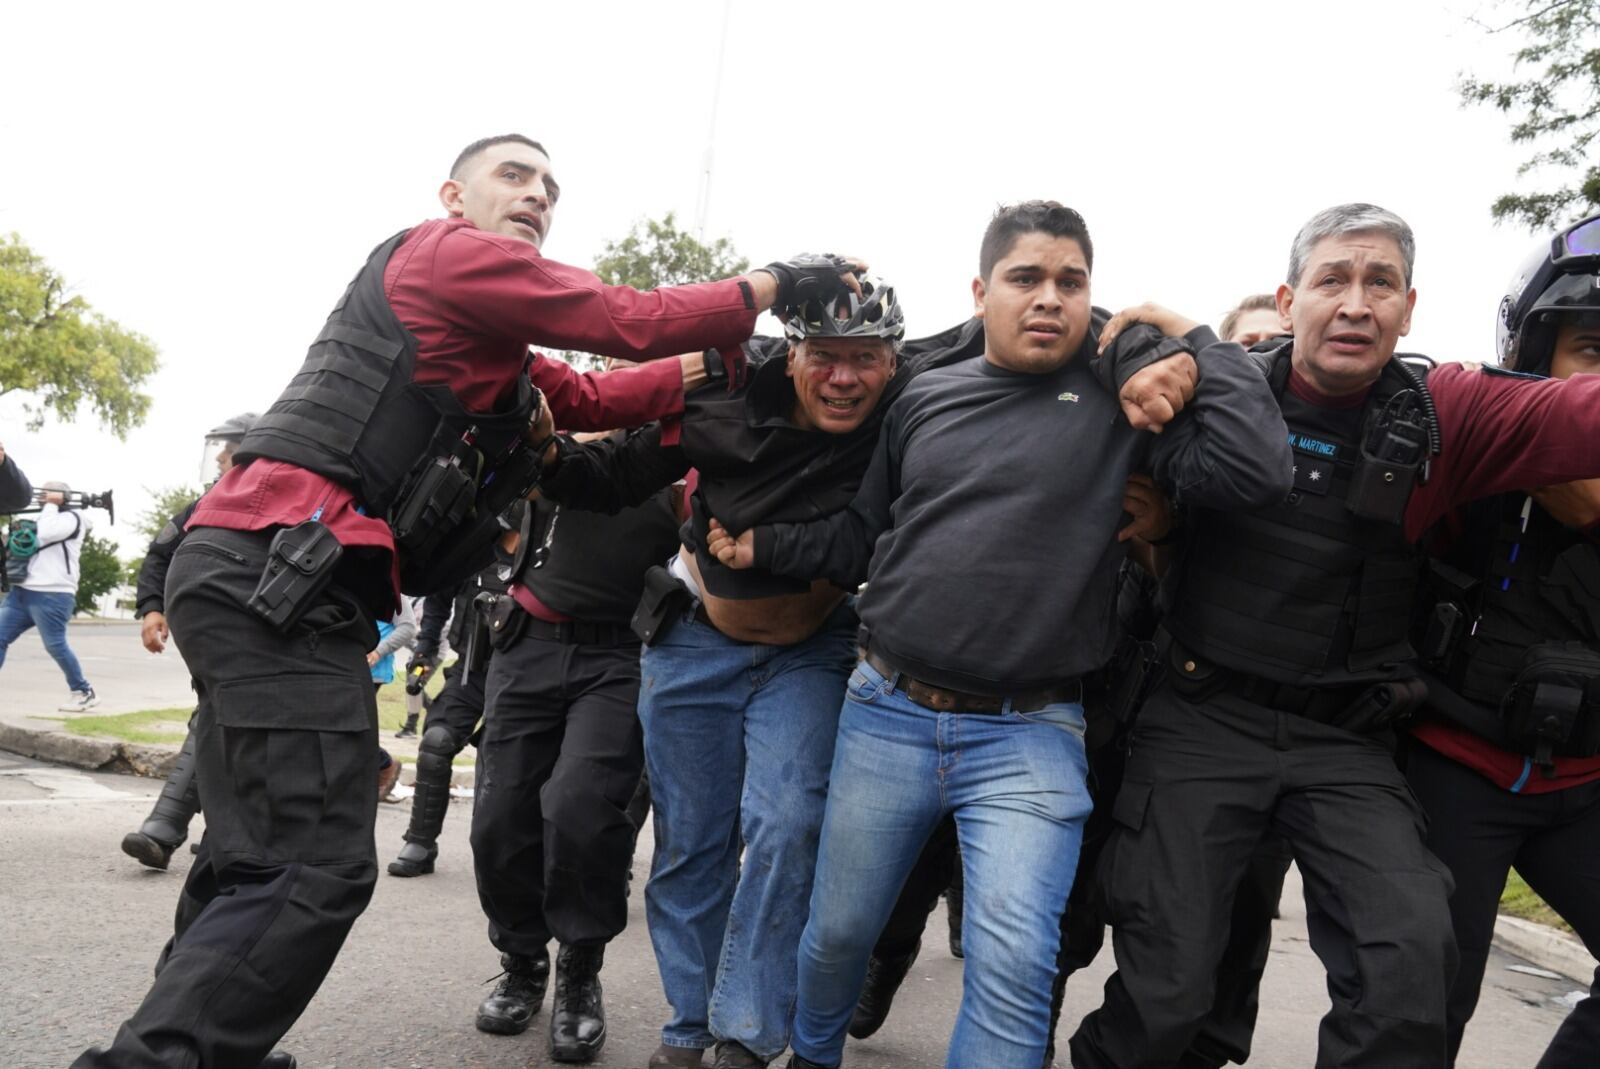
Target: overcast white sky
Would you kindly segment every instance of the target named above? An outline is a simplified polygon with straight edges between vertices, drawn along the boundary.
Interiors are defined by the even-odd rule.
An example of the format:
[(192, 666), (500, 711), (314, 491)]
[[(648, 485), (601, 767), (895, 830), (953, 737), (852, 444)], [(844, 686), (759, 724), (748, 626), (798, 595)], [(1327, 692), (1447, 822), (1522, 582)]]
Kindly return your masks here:
[[(1531, 235), (1491, 225), (1488, 203), (1513, 185), (1521, 152), (1509, 145), (1502, 115), (1458, 108), (1454, 86), (1461, 71), (1505, 72), (1514, 40), (1489, 37), (1466, 16), (1498, 17), (1482, 0), (1049, 4), (1035, 2), (758, 4), (733, 2), (715, 133), (708, 237), (727, 236), (756, 264), (803, 249), (858, 253), (899, 288), (913, 335), (932, 333), (968, 316), (978, 240), (996, 203), (1032, 197), (1058, 198), (1085, 213), (1096, 245), (1094, 301), (1113, 308), (1151, 298), (1215, 324), (1236, 299), (1279, 282), (1294, 232), (1314, 211), (1342, 201), (1369, 200), (1401, 213), (1418, 233), (1418, 306), (1408, 347), (1444, 359), (1489, 359), (1495, 306)], [(693, 221), (712, 119), (722, 1), (570, 3), (95, 4), (58, 0), (6, 8), (0, 115), (0, 232), (16, 231), (100, 311), (155, 340), (163, 355), (151, 419), (121, 443), (86, 418), (29, 433), (15, 397), (0, 401), (0, 439), (33, 479), (117, 491), (124, 555), (140, 553), (129, 522), (150, 503), (146, 490), (196, 481), (204, 431), (234, 413), (267, 407), (293, 372), (332, 304), (373, 245), (439, 210), (435, 192), (457, 150), (479, 136), (519, 130), (547, 144), (564, 192), (545, 254), (583, 266), (637, 220), (671, 211)]]

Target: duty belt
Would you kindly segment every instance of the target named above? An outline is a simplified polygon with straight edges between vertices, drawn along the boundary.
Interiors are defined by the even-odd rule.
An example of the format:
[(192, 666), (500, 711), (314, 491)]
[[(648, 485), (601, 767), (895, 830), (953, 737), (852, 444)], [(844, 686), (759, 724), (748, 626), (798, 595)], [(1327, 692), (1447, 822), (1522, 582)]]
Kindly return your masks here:
[(1368, 683), (1321, 688), (1297, 687), (1241, 672), (1231, 672), (1225, 690), (1252, 703), (1325, 723), (1334, 723), (1369, 687)]
[(552, 622), (543, 620), (528, 614), (524, 636), (573, 645), (587, 645), (611, 647), (638, 646), (640, 641), (627, 624), (599, 623), (580, 621)]
[(939, 687), (914, 678), (886, 660), (870, 648), (859, 650), (863, 660), (887, 679), (893, 681), (894, 688), (914, 703), (934, 711), (995, 715), (1003, 712), (1008, 701), (1012, 711), (1020, 713), (1036, 712), (1054, 704), (1082, 702), (1082, 680), (1074, 679), (1053, 687), (1005, 695), (978, 694)]

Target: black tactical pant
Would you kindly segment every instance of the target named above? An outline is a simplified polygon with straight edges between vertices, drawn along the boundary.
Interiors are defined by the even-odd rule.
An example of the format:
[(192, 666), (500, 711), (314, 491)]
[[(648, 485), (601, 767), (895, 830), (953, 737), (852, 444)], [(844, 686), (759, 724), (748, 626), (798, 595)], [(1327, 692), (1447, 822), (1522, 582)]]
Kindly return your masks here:
[(161, 955), (154, 984), (107, 1052), (85, 1052), (74, 1069), (254, 1069), (302, 1013), (332, 965), (353, 923), (369, 902), (376, 876), (374, 758), (377, 747), (376, 704), (365, 655), (377, 642), (376, 626), (343, 587), (329, 587), (291, 635), (282, 635), (245, 606), (260, 577), (272, 532), (193, 531), (176, 551), (168, 577), (166, 610), (174, 637), (194, 679), (199, 699), (193, 722), (200, 798), (207, 820), (205, 840), (182, 889), (172, 938)]
[[(1225, 946), (1216, 974), (1214, 1002), (1176, 1065), (1180, 1069), (1215, 1069), (1230, 1062), (1243, 1064), (1249, 1057), (1259, 1005), (1259, 986), (1270, 952), (1273, 920), (1292, 855), (1285, 840), (1270, 832), (1254, 851), (1234, 897)], [(1108, 919), (1097, 876), (1101, 860), (1117, 826), (1112, 814), (1125, 773), (1127, 741), (1122, 735), (1090, 753), (1090, 783), (1095, 805), (1086, 827), (1078, 868), (1063, 924), (1058, 984), (1093, 963), (1103, 947)]]
[(1305, 881), (1310, 941), (1329, 973), (1330, 1010), (1320, 1026), (1318, 1067), (1438, 1068), (1446, 1058), (1445, 1002), (1456, 957), (1448, 912), (1449, 872), (1424, 846), (1424, 817), (1386, 746), (1379, 741), (1223, 694), (1195, 704), (1175, 694), (1169, 682), (1147, 702), (1135, 729), (1126, 776), (1113, 808), (1116, 829), (1100, 863), (1099, 884), (1113, 933), (1118, 972), (1107, 982), (1105, 1004), (1086, 1018), (1070, 1044), (1076, 1069), (1124, 1069), (1171, 1064), (1181, 1057), (1216, 1000), (1216, 975), (1223, 960), (1237, 890), (1265, 836), (1275, 830), (1290, 845)]
[(475, 671), (467, 671), (459, 661), (445, 668), (445, 685), (430, 705), (423, 723), (423, 731), (440, 725), (448, 730), (454, 740), (454, 753), (458, 753), (470, 743), (484, 712), (487, 665)]
[(527, 634), (491, 657), (485, 723), (479, 745), (471, 839), (480, 901), (489, 922), (490, 941), (501, 951), (532, 957), (544, 950), (552, 937), (566, 945), (603, 945), (626, 927), (627, 878), (635, 831), (626, 814), (643, 769), (642, 734), (636, 711), (640, 682), (638, 641), (614, 645), (572, 644)]
[[(1452, 1065), (1479, 997), (1500, 898), (1509, 870), (1514, 866), (1533, 889), (1572, 926), (1592, 954), (1600, 954), (1600, 781), (1549, 793), (1513, 794), (1421, 743), (1412, 746), (1406, 775), (1430, 819), (1428, 846), (1452, 871), (1456, 888), (1449, 904), (1461, 960), (1448, 1003), (1449, 1049)], [(1598, 970), (1589, 996), (1572, 1009), (1536, 1069), (1590, 1069), (1600, 1062), (1600, 974)]]

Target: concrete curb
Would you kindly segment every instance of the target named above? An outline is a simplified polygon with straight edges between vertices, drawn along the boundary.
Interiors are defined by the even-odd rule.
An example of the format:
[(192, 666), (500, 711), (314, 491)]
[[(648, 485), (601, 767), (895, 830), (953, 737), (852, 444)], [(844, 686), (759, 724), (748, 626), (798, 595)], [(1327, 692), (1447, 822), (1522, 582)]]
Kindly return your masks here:
[[(164, 779), (170, 772), (178, 754), (178, 746), (158, 744), (143, 744), (76, 735), (54, 729), (39, 729), (0, 724), (0, 749), (26, 757), (93, 771), (121, 773)], [(451, 787), (472, 788), (475, 778), (475, 764), (470, 763), (452, 769)], [(415, 765), (411, 763), (402, 765), (401, 783), (409, 785), (415, 781)]]
[(90, 770), (125, 773), (164, 779), (176, 761), (177, 749), (172, 747), (120, 742), (113, 740), (80, 736), (53, 729), (36, 729), (0, 724), (0, 749), (27, 757)]
[(1580, 940), (1558, 929), (1516, 917), (1501, 915), (1497, 918), (1493, 940), (1494, 945), (1526, 959), (1541, 968), (1558, 973), (1587, 987), (1594, 981), (1597, 962)]

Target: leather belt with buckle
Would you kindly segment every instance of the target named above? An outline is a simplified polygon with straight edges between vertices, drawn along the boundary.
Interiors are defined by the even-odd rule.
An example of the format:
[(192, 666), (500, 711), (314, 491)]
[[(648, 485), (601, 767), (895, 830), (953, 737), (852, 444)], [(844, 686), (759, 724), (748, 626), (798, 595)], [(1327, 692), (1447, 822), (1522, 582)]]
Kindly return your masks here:
[(1008, 700), (1012, 711), (1020, 713), (1037, 712), (1051, 705), (1082, 702), (1082, 682), (1075, 679), (1058, 686), (1006, 695), (986, 695), (938, 687), (914, 678), (894, 666), (871, 649), (860, 650), (863, 660), (886, 678), (894, 680), (894, 688), (916, 704), (934, 711), (996, 715), (1003, 712)]

